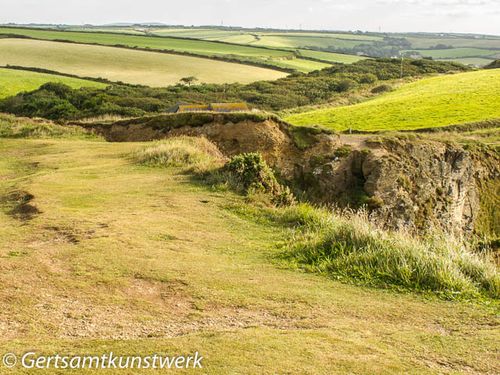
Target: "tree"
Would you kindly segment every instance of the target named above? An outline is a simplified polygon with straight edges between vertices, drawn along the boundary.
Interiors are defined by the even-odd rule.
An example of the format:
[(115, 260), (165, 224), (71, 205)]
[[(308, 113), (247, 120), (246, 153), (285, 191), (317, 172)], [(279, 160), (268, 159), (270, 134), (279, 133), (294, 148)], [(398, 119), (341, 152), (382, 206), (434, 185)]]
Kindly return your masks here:
[(180, 82), (189, 86), (190, 86), (195, 82), (199, 80), (194, 76), (187, 76), (189, 77), (184, 77), (180, 79)]

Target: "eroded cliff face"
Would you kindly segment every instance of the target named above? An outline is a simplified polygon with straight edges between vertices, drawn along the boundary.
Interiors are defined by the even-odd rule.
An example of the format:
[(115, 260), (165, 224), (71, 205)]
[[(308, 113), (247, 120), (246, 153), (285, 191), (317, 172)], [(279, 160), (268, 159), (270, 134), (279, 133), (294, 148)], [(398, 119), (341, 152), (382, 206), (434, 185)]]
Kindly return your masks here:
[(392, 227), (416, 229), (422, 230), (438, 227), (450, 232), (460, 233), (473, 231), (476, 218), (480, 208), (478, 180), (490, 178), (490, 173), (459, 146), (452, 146), (438, 142), (414, 139), (389, 141), (361, 150), (354, 150), (350, 156), (339, 162), (330, 163), (317, 177), (321, 185), (321, 194), (333, 201), (340, 200), (350, 191), (359, 194), (358, 199), (359, 203), (366, 203), (384, 223)]
[(424, 230), (436, 227), (459, 234), (473, 231), (478, 218), (481, 214), (481, 188), (500, 178), (500, 159), (497, 153), (488, 154), (486, 159), (466, 150), (462, 146), (431, 140), (423, 136), (389, 137), (381, 138), (366, 136), (342, 136), (318, 132), (307, 135), (307, 144), (300, 147), (296, 137), (287, 124), (269, 119), (261, 122), (246, 120), (234, 123), (219, 117), (217, 121), (195, 127), (187, 126), (172, 128), (152, 127), (145, 124), (132, 126), (121, 124), (101, 128), (101, 132), (111, 141), (130, 141), (158, 139), (182, 135), (204, 136), (215, 143), (225, 155), (230, 156), (245, 152), (260, 152), (271, 167), (278, 171), (278, 175), (309, 199), (319, 203), (331, 203), (341, 206), (356, 206), (366, 205), (386, 226)]

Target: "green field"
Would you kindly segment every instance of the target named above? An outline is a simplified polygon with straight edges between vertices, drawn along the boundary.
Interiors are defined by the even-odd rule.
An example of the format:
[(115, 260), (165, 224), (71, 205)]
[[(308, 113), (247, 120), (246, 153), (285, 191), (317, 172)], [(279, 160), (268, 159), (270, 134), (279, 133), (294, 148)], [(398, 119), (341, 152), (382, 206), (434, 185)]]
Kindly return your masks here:
[(286, 120), (295, 125), (311, 125), (315, 124), (337, 130), (345, 130), (350, 129), (362, 131), (402, 130), (444, 126), (500, 117), (499, 95), (500, 91), (500, 69), (488, 70), (429, 78), (405, 85), (393, 91), (362, 103), (350, 106), (316, 110), (288, 116)]
[(0, 99), (7, 97), (12, 96), (24, 91), (31, 91), (36, 89), (48, 82), (58, 82), (63, 83), (73, 88), (88, 87), (104, 87), (107, 85), (97, 82), (49, 74), (39, 73), (27, 71), (0, 68)]
[(250, 30), (227, 30), (211, 28), (173, 28), (157, 29), (153, 28), (149, 31), (155, 35), (184, 37), (189, 38), (228, 42), (242, 44), (248, 44), (279, 48), (297, 48), (310, 46), (319, 47), (340, 46), (350, 46), (358, 44), (361, 42), (369, 42), (383, 39), (379, 36), (358, 34), (340, 33), (316, 32), (299, 32), (295, 31), (285, 32), (274, 32)]
[(302, 56), (330, 62), (335, 63), (341, 63), (350, 64), (355, 62), (367, 58), (365, 57), (343, 54), (326, 52), (310, 50), (302, 49), (297, 50)]
[(471, 48), (500, 49), (500, 37), (494, 36), (470, 36), (466, 37), (462, 36), (455, 36), (451, 35), (447, 37), (442, 36), (428, 35), (423, 34), (419, 36), (402, 34), (399, 36), (405, 37), (409, 40), (413, 48), (419, 49), (430, 48), (440, 44), (442, 45), (446, 45), (458, 48), (462, 47)]
[(474, 57), (467, 57), (465, 58), (444, 59), (438, 59), (441, 61), (457, 62), (461, 63), (465, 65), (470, 65), (474, 66), (481, 67), (485, 66), (489, 64), (494, 60), (484, 58)]
[(444, 49), (422, 50), (414, 50), (419, 53), (425, 57), (431, 57), (435, 59), (446, 59), (466, 57), (485, 57), (492, 56), (500, 52), (486, 49), (472, 48), (453, 48), (449, 49)]
[(182, 77), (191, 76), (197, 77), (200, 82), (215, 83), (229, 83), (234, 82), (247, 83), (260, 80), (274, 80), (285, 76), (287, 74), (275, 70), (246, 65), (188, 56), (153, 52), (136, 51), (127, 49), (89, 45), (63, 43), (25, 39), (0, 39), (0, 65), (14, 65), (43, 68), (84, 77), (100, 77), (115, 81), (159, 87), (178, 83)]
[[(41, 353), (88, 354), (113, 352), (117, 355), (175, 354), (201, 352), (205, 374), (375, 374), (497, 373), (498, 319), (491, 307), (346, 284), (322, 276), (284, 267), (278, 260), (282, 245), (293, 233), (290, 228), (255, 219), (243, 197), (201, 185), (177, 169), (138, 166), (127, 156), (147, 145), (139, 143), (109, 143), (96, 139), (39, 139), (2, 139), (0, 143), (0, 198), (16, 192), (32, 195), (30, 203), (39, 212), (28, 221), (13, 217), (2, 200), (0, 211), (0, 281), (2, 286), (0, 335), (0, 351), (21, 354), (29, 349)], [(25, 374), (19, 367), (2, 373)], [(123, 370), (108, 369), (107, 374), (122, 374)], [(133, 374), (148, 374), (152, 370), (135, 370)], [(11, 121), (0, 116), (0, 126)], [(36, 370), (41, 374), (55, 373), (51, 370)], [(100, 372), (88, 369), (87, 374)]]
[[(278, 67), (285, 67), (304, 72), (316, 70), (324, 66), (306, 60), (296, 59), (292, 51), (280, 50), (241, 45), (227, 44), (209, 41), (201, 40), (143, 36), (95, 32), (80, 32), (26, 29), (20, 28), (0, 28), (0, 34), (16, 34), (44, 40), (62, 40), (88, 44), (92, 43), (109, 46), (123, 45), (129, 47), (135, 47), (195, 54), (201, 56), (230, 58), (242, 61), (253, 62)], [(286, 65), (282, 62), (286, 58)]]
[[(411, 44), (411, 48), (401, 52), (415, 51), (423, 56), (438, 59), (447, 59), (482, 66), (497, 58), (500, 51), (500, 38), (489, 36), (473, 36), (449, 34), (440, 35), (434, 34), (370, 34), (300, 31), (264, 31), (260, 30), (208, 28), (174, 28), (108, 27), (70, 28), (65, 31), (42, 29), (12, 28), (0, 27), (0, 34), (16, 34), (44, 40), (61, 40), (111, 46), (125, 46), (193, 54), (201, 56), (234, 59), (242, 62), (263, 64), (275, 68), (295, 70), (301, 72), (309, 72), (327, 67), (332, 63), (352, 63), (360, 59), (356, 49), (361, 45), (373, 45), (384, 42), (384, 37), (404, 38)], [(352, 50), (352, 54), (346, 54), (330, 52), (339, 50), (348, 52)], [(321, 60), (321, 62), (308, 61), (307, 58)], [(452, 48), (435, 48), (440, 45)], [(465, 59), (475, 58), (474, 63)], [(305, 59), (296, 56), (297, 51)], [(382, 51), (383, 47), (374, 47)]]

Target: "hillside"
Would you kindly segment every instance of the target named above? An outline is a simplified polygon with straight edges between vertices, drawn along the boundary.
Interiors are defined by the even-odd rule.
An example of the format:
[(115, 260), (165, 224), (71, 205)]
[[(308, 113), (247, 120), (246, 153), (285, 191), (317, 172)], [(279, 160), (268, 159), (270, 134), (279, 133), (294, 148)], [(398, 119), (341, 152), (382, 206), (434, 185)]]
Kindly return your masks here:
[(360, 131), (406, 130), (423, 128), (438, 127), (469, 122), (485, 120), (500, 117), (500, 108), (498, 104), (500, 88), (500, 69), (488, 70), (427, 78), (399, 87), (393, 91), (355, 105), (315, 110), (288, 116), (286, 120), (295, 125), (319, 125), (330, 129), (343, 131), (350, 129)]
[(284, 77), (285, 73), (270, 69), (240, 64), (188, 56), (133, 50), (92, 45), (74, 44), (14, 38), (0, 39), (0, 65), (12, 65), (42, 68), (84, 77), (106, 78), (108, 80), (159, 87), (177, 84), (182, 77), (195, 76), (200, 82), (211, 83), (247, 83), (263, 80), (272, 80)]
[[(0, 100), (0, 110), (6, 112), (24, 116), (47, 117), (53, 119), (92, 117), (105, 114), (129, 116), (139, 116), (149, 113), (165, 112), (180, 102), (192, 103), (233, 102), (243, 101), (249, 104), (251, 108), (274, 111), (309, 105), (337, 102), (344, 103), (372, 95), (369, 90), (384, 83), (390, 83), (399, 78), (401, 73), (401, 61), (397, 59), (366, 59), (350, 64), (337, 64), (329, 68), (307, 74), (291, 74), (286, 77), (272, 81), (259, 81), (244, 85), (238, 84), (212, 84), (178, 85), (159, 88), (145, 87), (134, 87), (115, 84), (105, 90), (95, 89), (74, 90), (67, 88), (51, 86), (22, 95)], [(405, 80), (440, 73), (461, 72), (471, 70), (459, 64), (426, 60), (408, 60), (403, 61)], [(62, 110), (56, 115), (52, 109), (54, 106)], [(22, 42), (39, 43), (30, 40)]]
[[(194, 175), (179, 168), (138, 165), (130, 155), (152, 146), (148, 143), (107, 143), (98, 138), (84, 140), (80, 137), (52, 138), (38, 132), (33, 135), (40, 139), (1, 139), (0, 147), (0, 281), (2, 288), (0, 327), (0, 348), (5, 352), (23, 352), (27, 347), (50, 354), (61, 348), (70, 353), (188, 353), (199, 351), (204, 358), (204, 372), (210, 374), (233, 373), (290, 373), (311, 374), (351, 373), (390, 374), (413, 373), (424, 374), (465, 372), (495, 373), (499, 370), (496, 356), (498, 319), (493, 307), (478, 303), (442, 301), (436, 298), (354, 285), (292, 267), (283, 256), (284, 246), (291, 239), (301, 239), (297, 220), (315, 220), (314, 212), (305, 210), (296, 220), (292, 210), (267, 211), (252, 205), (250, 200), (223, 188), (215, 189), (201, 183)], [(9, 124), (13, 119), (0, 117), (0, 125)], [(273, 215), (283, 215), (281, 220), (272, 220)], [(110, 369), (111, 374), (124, 372)], [(142, 374), (151, 370), (135, 370)]]
[[(330, 54), (341, 52), (340, 59), (354, 59), (359, 58), (358, 53), (368, 56), (377, 57), (391, 57), (404, 53), (443, 60), (449, 59), (466, 64), (482, 66), (486, 65), (496, 58), (500, 52), (500, 37), (491, 35), (431, 33), (395, 33), (353, 32), (253, 29), (221, 27), (149, 27), (132, 26), (127, 28), (107, 27), (93, 27), (77, 28), (77, 30), (118, 32), (127, 33), (188, 38), (211, 41), (220, 41), (244, 45), (261, 46), (272, 48), (299, 50), (302, 54), (320, 51)], [(325, 57), (327, 62), (331, 60)], [(340, 62), (343, 60), (332, 60)]]
[(0, 35), (11, 36), (18, 36), (53, 41), (64, 41), (87, 44), (97, 44), (107, 46), (119, 46), (123, 47), (147, 49), (170, 52), (184, 53), (197, 56), (210, 58), (210, 57), (243, 62), (293, 71), (308, 72), (321, 69), (330, 65), (320, 62), (296, 58), (294, 51), (222, 43), (210, 41), (188, 39), (121, 34), (111, 33), (58, 31), (39, 29), (17, 28), (10, 28), (0, 27)]
[[(107, 85), (97, 82), (50, 74), (39, 73), (27, 71), (0, 68), (0, 99), (15, 95), (21, 92), (35, 90), (47, 82), (55, 82), (62, 83), (72, 88), (77, 89), (83, 87), (103, 88)], [(0, 59), (4, 56), (0, 55)]]

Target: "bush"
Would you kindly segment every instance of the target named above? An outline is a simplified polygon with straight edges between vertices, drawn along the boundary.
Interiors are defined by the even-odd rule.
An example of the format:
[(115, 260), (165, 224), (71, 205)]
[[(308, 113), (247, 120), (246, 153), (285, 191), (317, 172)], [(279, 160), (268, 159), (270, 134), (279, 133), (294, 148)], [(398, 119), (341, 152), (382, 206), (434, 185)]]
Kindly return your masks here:
[(496, 69), (500, 68), (500, 59), (499, 59), (492, 61), (492, 62), (484, 67), (486, 69)]
[(223, 167), (223, 172), (228, 178), (229, 183), (238, 191), (248, 195), (258, 193), (264, 193), (270, 195), (272, 203), (279, 206), (288, 205), (294, 203), (294, 198), (289, 189), (278, 182), (273, 172), (259, 153), (247, 153), (235, 156)]
[(378, 79), (376, 75), (371, 73), (367, 73), (360, 77), (359, 82), (359, 83), (366, 84), (371, 84), (375, 83)]
[(340, 92), (345, 92), (352, 89), (356, 86), (356, 82), (354, 80), (350, 79), (342, 79), (344, 80), (339, 81), (337, 85), (337, 91)]
[(392, 91), (392, 86), (391, 86), (387, 84), (383, 84), (378, 86), (377, 86), (371, 90), (371, 94), (372, 93), (376, 94), (381, 93)]

